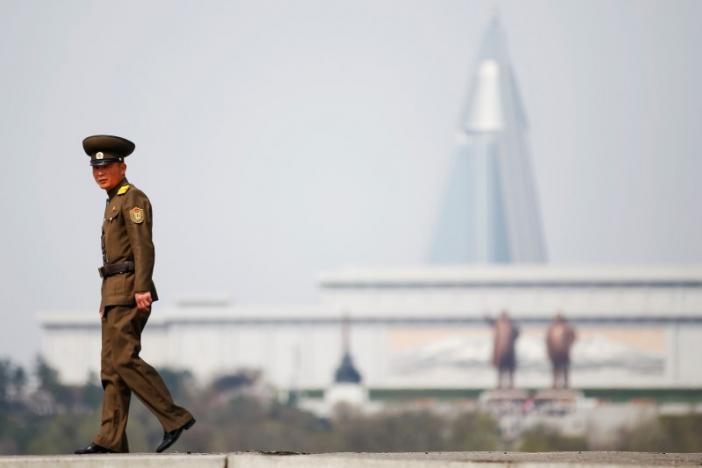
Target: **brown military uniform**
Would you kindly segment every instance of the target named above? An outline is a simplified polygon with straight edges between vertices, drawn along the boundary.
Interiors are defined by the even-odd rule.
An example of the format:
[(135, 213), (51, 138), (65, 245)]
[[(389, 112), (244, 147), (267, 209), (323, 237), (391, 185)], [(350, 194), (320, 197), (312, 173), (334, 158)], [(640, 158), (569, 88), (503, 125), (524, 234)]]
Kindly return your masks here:
[(156, 370), (139, 357), (141, 333), (148, 320), (151, 311), (138, 311), (135, 302), (135, 293), (151, 291), (153, 301), (157, 300), (156, 290), (152, 278), (155, 257), (152, 239), (152, 212), (150, 202), (144, 193), (125, 180), (110, 192), (103, 221), (102, 236), (103, 261), (107, 266), (125, 265), (124, 272), (102, 271), (103, 275), (101, 308), (104, 312), (102, 327), (101, 378), (104, 391), (101, 426), (94, 443), (117, 452), (129, 452), (125, 430), (127, 422), (131, 392), (134, 392), (158, 419), (167, 433), (183, 426), (193, 417), (186, 409), (175, 405), (167, 388)]
[(152, 237), (152, 216), (150, 202), (144, 193), (125, 180), (109, 192), (103, 223), (101, 240), (104, 264), (114, 264), (132, 261), (134, 265), (134, 271), (105, 277), (103, 281), (101, 308), (106, 306), (130, 304), (134, 302), (134, 293), (151, 291), (153, 302), (158, 299), (152, 277), (154, 267), (155, 253)]

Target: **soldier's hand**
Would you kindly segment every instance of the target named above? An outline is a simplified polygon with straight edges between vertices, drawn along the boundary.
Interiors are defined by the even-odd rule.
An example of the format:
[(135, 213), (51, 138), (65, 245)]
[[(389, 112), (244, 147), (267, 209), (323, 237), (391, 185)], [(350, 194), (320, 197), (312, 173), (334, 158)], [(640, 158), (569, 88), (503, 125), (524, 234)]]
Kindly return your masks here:
[(99, 316), (101, 320), (103, 320), (105, 316), (105, 311), (104, 307), (100, 307), (99, 310)]
[(144, 292), (142, 293), (135, 293), (135, 299), (138, 310), (143, 311), (148, 311), (153, 301), (150, 292)]

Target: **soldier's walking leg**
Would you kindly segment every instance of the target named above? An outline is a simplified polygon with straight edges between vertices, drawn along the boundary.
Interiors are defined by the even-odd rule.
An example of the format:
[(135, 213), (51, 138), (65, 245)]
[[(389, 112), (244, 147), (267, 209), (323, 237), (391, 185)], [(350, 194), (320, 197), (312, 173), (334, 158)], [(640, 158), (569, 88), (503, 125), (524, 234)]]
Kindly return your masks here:
[(193, 418), (187, 410), (175, 404), (163, 380), (155, 369), (139, 357), (141, 334), (147, 322), (150, 312), (140, 311), (135, 307), (115, 307), (114, 312), (116, 317), (113, 323), (114, 335), (112, 361), (115, 371), (126, 385), (147, 407), (158, 419), (166, 432), (170, 432), (183, 426)]
[(101, 425), (94, 442), (101, 446), (117, 452), (125, 453), (129, 452), (128, 442), (126, 434), (126, 428), (128, 417), (131, 392), (114, 368), (113, 363), (113, 357), (114, 327), (108, 323), (115, 320), (115, 315), (107, 307), (102, 323), (101, 375), (102, 386), (104, 390), (101, 415)]

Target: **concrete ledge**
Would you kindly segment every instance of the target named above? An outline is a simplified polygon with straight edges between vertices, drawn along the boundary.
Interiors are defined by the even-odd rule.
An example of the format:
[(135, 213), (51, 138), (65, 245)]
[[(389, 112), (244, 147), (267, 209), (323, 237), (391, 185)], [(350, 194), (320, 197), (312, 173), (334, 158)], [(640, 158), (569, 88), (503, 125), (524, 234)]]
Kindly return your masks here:
[(171, 454), (163, 455), (134, 453), (134, 454), (94, 455), (21, 456), (0, 457), (0, 468), (16, 467), (21, 468), (33, 467), (38, 468), (47, 468), (51, 467), (60, 468), (126, 468), (137, 467), (154, 468), (158, 467), (179, 468), (227, 468), (227, 454)]
[(342, 453), (284, 456), (253, 454), (232, 454), (228, 456), (227, 468), (303, 468), (314, 467), (337, 468), (398, 468), (402, 467), (419, 468), (459, 467), (464, 468), (485, 468), (487, 462), (491, 468), (518, 466), (528, 468), (546, 466), (553, 467), (625, 467), (637, 466), (641, 467), (672, 466), (700, 466), (702, 462), (702, 454), (665, 454), (630, 452), (561, 452), (539, 453), (499, 452), (420, 452), (416, 453)]
[(524, 468), (549, 467), (625, 467), (702, 466), (702, 453), (684, 454), (672, 453), (610, 452), (560, 452), (538, 453), (498, 452), (419, 452), (415, 453), (337, 453), (305, 455), (301, 454), (234, 453), (230, 454), (168, 454), (164, 455), (146, 454), (81, 456), (70, 455), (52, 456), (22, 456), (0, 457), (0, 468), (18, 467), (97, 468), (159, 467), (178, 468), (342, 468), (437, 468), (442, 467), (485, 468), (487, 462), (491, 468), (520, 466)]

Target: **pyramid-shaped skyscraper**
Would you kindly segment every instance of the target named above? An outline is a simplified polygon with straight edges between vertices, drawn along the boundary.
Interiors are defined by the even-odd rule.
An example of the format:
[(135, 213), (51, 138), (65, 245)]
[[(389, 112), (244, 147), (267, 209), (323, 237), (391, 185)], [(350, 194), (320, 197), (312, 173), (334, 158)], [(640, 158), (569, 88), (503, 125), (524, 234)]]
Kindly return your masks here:
[(459, 123), (458, 136), (446, 193), (443, 200), (430, 254), (430, 262), (461, 264), (518, 263), (540, 263), (546, 261), (546, 252), (541, 219), (530, 160), (527, 138), (527, 120), (508, 54), (505, 38), (498, 19), (494, 17), (486, 32), (475, 65), (465, 106)]

